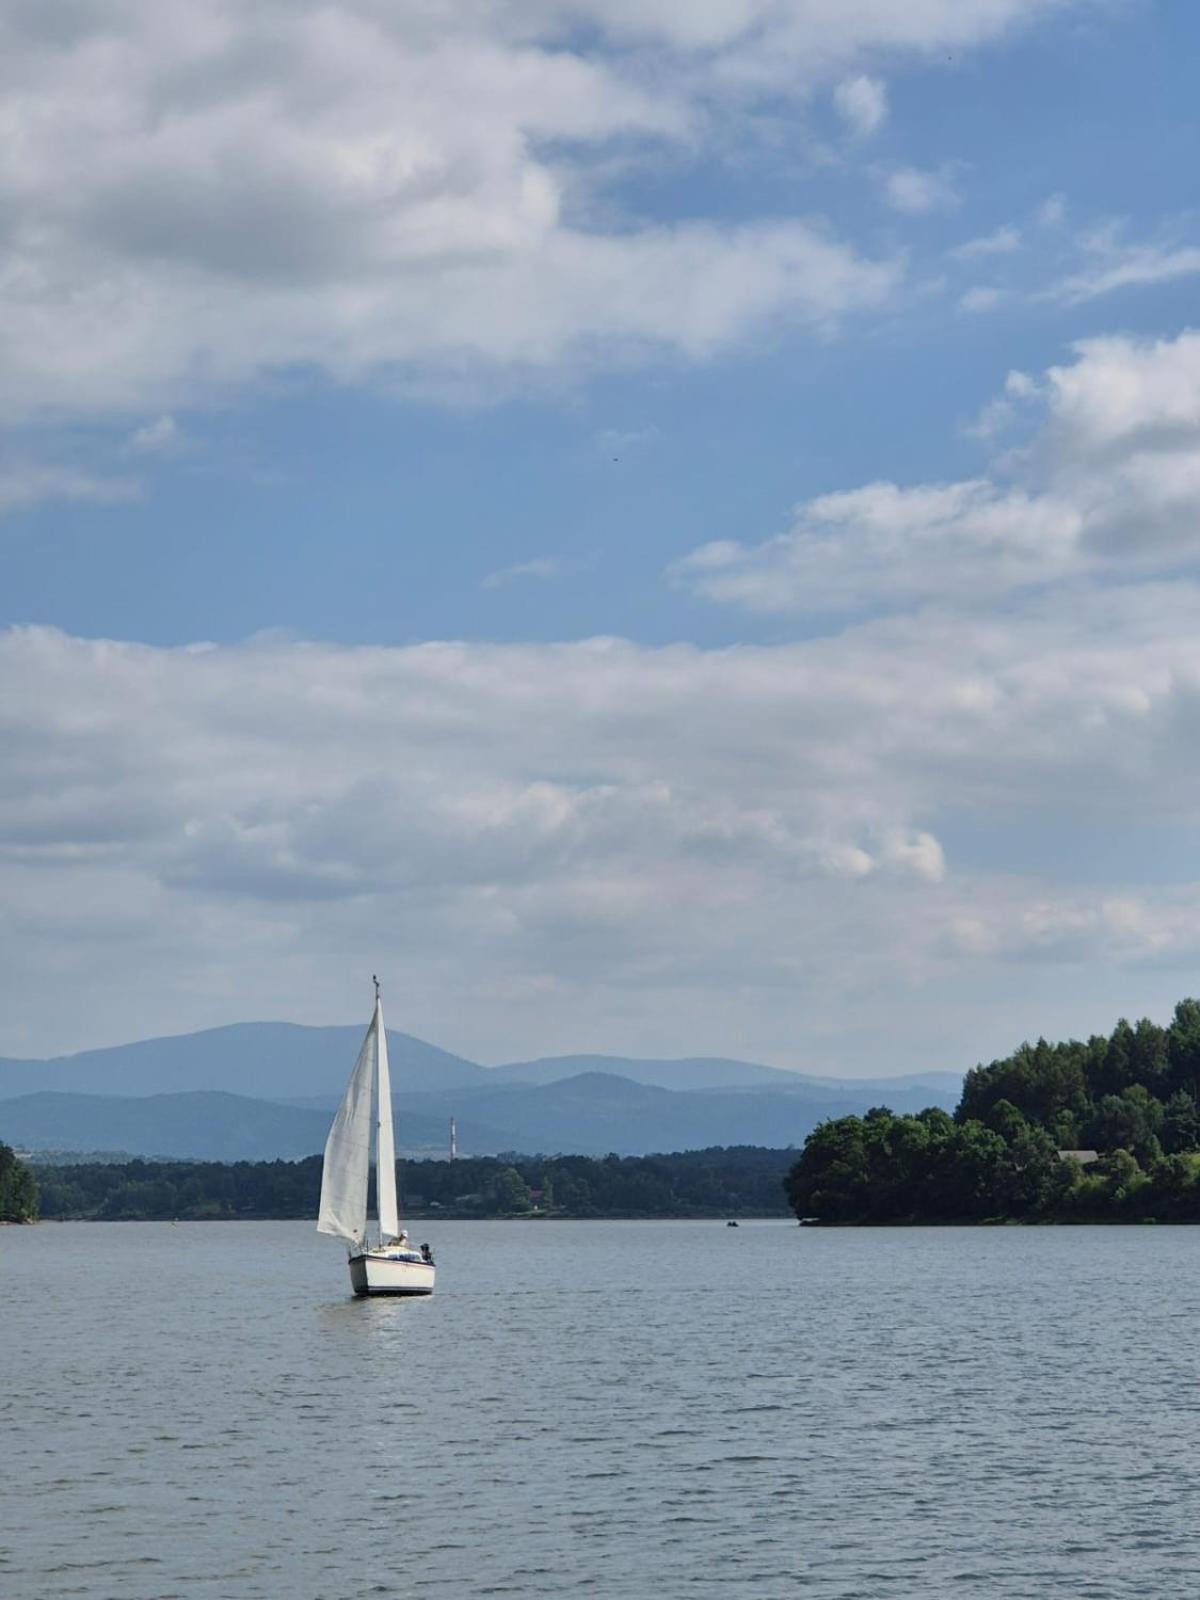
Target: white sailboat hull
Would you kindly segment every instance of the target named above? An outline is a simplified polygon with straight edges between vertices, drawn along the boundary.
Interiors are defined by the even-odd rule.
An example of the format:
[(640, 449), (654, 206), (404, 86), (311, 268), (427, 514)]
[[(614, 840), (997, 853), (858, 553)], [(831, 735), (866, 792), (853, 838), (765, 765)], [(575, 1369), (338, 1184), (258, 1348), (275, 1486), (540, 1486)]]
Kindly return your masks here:
[(435, 1269), (432, 1263), (395, 1257), (385, 1252), (367, 1251), (350, 1258), (349, 1265), (352, 1288), (356, 1295), (429, 1295), (434, 1289)]

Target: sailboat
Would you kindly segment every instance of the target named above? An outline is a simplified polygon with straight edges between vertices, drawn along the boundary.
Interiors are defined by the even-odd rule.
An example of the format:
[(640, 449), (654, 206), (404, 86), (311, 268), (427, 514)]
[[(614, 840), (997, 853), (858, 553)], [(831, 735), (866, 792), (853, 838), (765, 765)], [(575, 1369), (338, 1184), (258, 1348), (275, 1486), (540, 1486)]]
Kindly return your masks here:
[[(356, 1295), (428, 1295), (434, 1290), (435, 1268), (428, 1245), (414, 1250), (398, 1220), (393, 1120), (387, 1046), (379, 983), (376, 977), (374, 1011), (342, 1101), (331, 1128), (325, 1148), (317, 1231), (345, 1238), (348, 1244), (351, 1285)], [(367, 1242), (367, 1199), (374, 1129), (378, 1226), (377, 1243)]]

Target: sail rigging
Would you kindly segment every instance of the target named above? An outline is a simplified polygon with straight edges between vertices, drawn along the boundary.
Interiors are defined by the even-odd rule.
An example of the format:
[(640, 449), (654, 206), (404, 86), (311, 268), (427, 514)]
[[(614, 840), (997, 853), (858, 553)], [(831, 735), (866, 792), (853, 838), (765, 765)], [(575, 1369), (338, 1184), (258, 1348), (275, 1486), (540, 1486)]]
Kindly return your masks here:
[(317, 1231), (338, 1235), (359, 1246), (365, 1241), (373, 1120), (376, 1151), (378, 1213), (381, 1242), (399, 1235), (399, 1223), (396, 1192), (394, 1137), (387, 1045), (381, 1002), (377, 994), (374, 1013), (325, 1147)]

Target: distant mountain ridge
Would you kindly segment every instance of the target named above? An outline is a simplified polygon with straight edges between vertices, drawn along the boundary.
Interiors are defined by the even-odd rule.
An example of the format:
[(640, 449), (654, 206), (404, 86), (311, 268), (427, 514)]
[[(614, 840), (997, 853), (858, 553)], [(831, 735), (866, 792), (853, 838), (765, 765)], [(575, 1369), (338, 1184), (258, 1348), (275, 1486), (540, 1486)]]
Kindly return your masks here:
[(633, 1082), (671, 1089), (699, 1089), (764, 1085), (797, 1078), (798, 1074), (785, 1070), (727, 1058), (686, 1058), (672, 1059), (628, 1058), (608, 1055), (578, 1054), (510, 1063), (491, 1069), (494, 1074), (506, 1081), (530, 1083), (549, 1083), (587, 1073), (599, 1073), (623, 1077)]
[(619, 1076), (635, 1082), (671, 1089), (703, 1089), (795, 1086), (798, 1082), (815, 1087), (836, 1089), (852, 1083), (857, 1087), (873, 1086), (883, 1091), (923, 1084), (940, 1093), (961, 1088), (963, 1074), (942, 1070), (891, 1078), (837, 1079), (723, 1057), (639, 1058), (589, 1054), (540, 1058), (504, 1064), (488, 1070), (496, 1077), (512, 1082), (549, 1083), (590, 1071)]
[[(280, 1022), (249, 1022), (101, 1048), (44, 1060), (0, 1058), (0, 1100), (45, 1091), (134, 1096), (214, 1090), (322, 1108), (339, 1097), (365, 1028), (353, 1025), (311, 1026)], [(922, 1083), (940, 1089), (961, 1087), (961, 1074), (936, 1072), (892, 1078), (836, 1079), (722, 1057), (634, 1058), (596, 1054), (576, 1054), (483, 1066), (409, 1034), (387, 1030), (394, 1080), (405, 1093), (492, 1088), (498, 1083), (551, 1083), (592, 1071), (672, 1090), (793, 1086), (799, 1083), (834, 1090), (851, 1083), (887, 1091)]]
[[(462, 1153), (639, 1154), (732, 1144), (799, 1145), (818, 1122), (883, 1103), (900, 1114), (934, 1104), (950, 1109), (957, 1101), (960, 1079), (950, 1072), (863, 1081), (817, 1077), (726, 1058), (645, 1059), (576, 1054), (487, 1068), (408, 1035), (389, 1030), (399, 1147), (415, 1153), (446, 1149), (449, 1117), (456, 1117)], [(310, 1028), (286, 1023), (250, 1023), (98, 1050), (44, 1062), (0, 1060), (0, 1139), (26, 1149), (108, 1149), (139, 1155), (220, 1159), (288, 1159), (320, 1152), (364, 1030), (357, 1027)]]
[[(104, 1096), (51, 1092), (37, 1093), (0, 1102), (0, 1139), (14, 1147), (34, 1151), (101, 1150), (145, 1157), (229, 1161), (292, 1160), (321, 1153), (329, 1130), (329, 1114), (217, 1091), (197, 1091), (136, 1097)], [(445, 1123), (407, 1114), (397, 1132), (399, 1154), (443, 1154), (445, 1146)], [(484, 1141), (498, 1148), (504, 1141), (490, 1129), (479, 1130)]]
[[(310, 1026), (276, 1022), (251, 1022), (129, 1043), (41, 1061), (0, 1058), (0, 1099), (46, 1091), (136, 1096), (167, 1093), (219, 1090), (273, 1100), (340, 1094), (365, 1032), (365, 1026)], [(411, 1088), (450, 1088), (488, 1081), (485, 1068), (408, 1034), (388, 1029), (389, 1052), (397, 1075)]]

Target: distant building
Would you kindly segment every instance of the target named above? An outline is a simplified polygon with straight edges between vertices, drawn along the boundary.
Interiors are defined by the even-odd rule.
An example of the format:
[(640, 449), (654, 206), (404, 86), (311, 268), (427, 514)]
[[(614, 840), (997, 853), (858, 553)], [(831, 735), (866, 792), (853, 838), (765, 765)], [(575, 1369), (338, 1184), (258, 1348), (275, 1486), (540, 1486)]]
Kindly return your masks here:
[(1093, 1149), (1075, 1149), (1073, 1150), (1059, 1150), (1057, 1153), (1060, 1159), (1072, 1161), (1081, 1166), (1085, 1166), (1100, 1160), (1100, 1153)]

